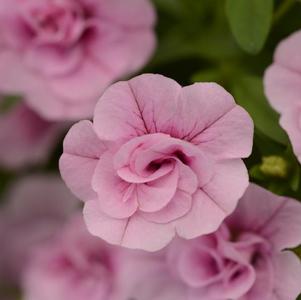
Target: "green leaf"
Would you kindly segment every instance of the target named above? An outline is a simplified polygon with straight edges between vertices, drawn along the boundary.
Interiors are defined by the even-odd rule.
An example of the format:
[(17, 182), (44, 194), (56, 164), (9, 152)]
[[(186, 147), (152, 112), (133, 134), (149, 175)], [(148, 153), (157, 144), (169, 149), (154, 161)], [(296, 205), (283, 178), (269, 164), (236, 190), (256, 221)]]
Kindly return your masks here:
[(240, 47), (251, 54), (255, 54), (259, 52), (263, 47), (269, 32), (272, 23), (273, 9), (273, 0), (226, 0), (226, 12), (230, 25), (233, 34)]
[(0, 113), (5, 113), (12, 109), (21, 99), (21, 97), (16, 95), (10, 95), (8, 96), (4, 96), (0, 102)]
[(220, 81), (221, 77), (220, 72), (219, 70), (215, 68), (210, 68), (212, 69), (206, 69), (199, 71), (192, 76), (192, 81), (195, 82), (216, 82)]
[(247, 77), (238, 78), (233, 87), (233, 93), (237, 102), (247, 110), (251, 116), (257, 129), (269, 137), (273, 140), (285, 145), (289, 144), (287, 136), (283, 130), (279, 125), (279, 117), (277, 113), (270, 107), (264, 95), (263, 88), (262, 80), (260, 78), (253, 76), (245, 76)]

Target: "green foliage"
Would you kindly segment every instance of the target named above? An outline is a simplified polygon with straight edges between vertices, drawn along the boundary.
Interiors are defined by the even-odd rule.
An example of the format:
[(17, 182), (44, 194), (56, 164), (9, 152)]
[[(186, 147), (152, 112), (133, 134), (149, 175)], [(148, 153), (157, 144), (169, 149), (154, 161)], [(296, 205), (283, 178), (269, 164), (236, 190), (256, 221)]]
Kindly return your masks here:
[(226, 10), (232, 32), (237, 41), (241, 48), (250, 53), (255, 54), (259, 52), (263, 47), (269, 32), (271, 25), (272, 21), (273, 9), (273, 0), (226, 0)]
[(284, 144), (288, 144), (288, 139), (284, 131), (280, 128), (279, 123), (279, 117), (277, 113), (270, 107), (267, 101), (263, 91), (263, 86), (262, 79), (258, 77), (252, 76), (247, 76), (238, 78), (234, 85), (233, 91), (236, 101), (248, 111), (252, 118), (257, 129), (266, 135), (270, 138), (280, 143)]
[(20, 102), (21, 98), (20, 96), (14, 95), (6, 95), (8, 96), (3, 96), (3, 97), (0, 102), (0, 115), (1, 113), (5, 113), (7, 112), (11, 109), (17, 104)]

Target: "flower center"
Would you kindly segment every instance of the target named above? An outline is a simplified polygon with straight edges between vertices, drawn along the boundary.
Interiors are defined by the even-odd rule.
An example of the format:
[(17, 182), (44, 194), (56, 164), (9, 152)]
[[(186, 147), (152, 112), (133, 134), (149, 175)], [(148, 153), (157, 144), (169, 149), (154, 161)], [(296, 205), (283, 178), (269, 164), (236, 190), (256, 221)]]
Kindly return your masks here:
[(24, 17), (25, 25), (30, 32), (32, 37), (40, 43), (48, 43), (52, 44), (58, 42), (64, 42), (68, 45), (77, 41), (81, 38), (84, 30), (84, 24), (86, 16), (83, 10), (83, 8), (75, 5), (71, 6), (67, 4), (58, 4), (49, 3), (45, 4), (39, 4), (26, 10)]

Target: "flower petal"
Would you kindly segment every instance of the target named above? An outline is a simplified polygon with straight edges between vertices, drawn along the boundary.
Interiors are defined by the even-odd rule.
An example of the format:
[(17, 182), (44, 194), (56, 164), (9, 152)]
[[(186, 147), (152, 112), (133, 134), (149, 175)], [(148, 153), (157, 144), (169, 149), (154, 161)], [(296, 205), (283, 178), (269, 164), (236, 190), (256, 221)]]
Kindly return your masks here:
[(301, 221), (300, 217), (301, 213), (301, 204), (297, 201), (293, 199), (278, 196), (254, 184), (250, 184), (245, 194), (240, 201), (238, 206), (234, 213), (229, 218), (228, 222), (230, 226), (234, 228), (238, 227), (242, 230), (251, 230), (259, 233), (268, 239), (272, 243), (275, 250), (282, 250), (286, 248), (292, 248), (298, 246), (301, 242)]
[(299, 107), (294, 107), (285, 109), (287, 110), (283, 114), (280, 119), (280, 123), (283, 128), (287, 133), (288, 134), (293, 147), (294, 152), (300, 162), (301, 162), (301, 138), (300, 140), (301, 132), (301, 106)]
[(278, 64), (295, 71), (299, 73), (301, 69), (300, 55), (301, 43), (301, 31), (297, 31), (289, 36), (289, 37), (280, 42), (280, 43), (277, 47), (274, 57), (274, 61)]
[(117, 245), (120, 245), (125, 230), (126, 230), (128, 219), (118, 219), (112, 218), (103, 213), (99, 206), (98, 200), (90, 200), (85, 203), (83, 212), (85, 221), (87, 226), (90, 233), (103, 239), (109, 243)]
[(65, 138), (64, 143), (64, 152), (59, 161), (60, 171), (63, 178), (67, 185), (77, 197), (84, 201), (97, 197), (96, 193), (92, 189), (91, 182), (98, 160), (105, 150), (106, 149), (104, 145), (98, 138), (95, 133), (91, 121), (81, 121), (72, 127)]
[(140, 68), (145, 64), (152, 54), (156, 44), (156, 39), (152, 28), (141, 28), (137, 30), (130, 30), (108, 22), (97, 22), (92, 29), (92, 35), (87, 46), (89, 54), (99, 62), (105, 69), (109, 70), (112, 75), (119, 78), (124, 74), (133, 72)]
[(176, 99), (181, 90), (181, 86), (172, 80), (160, 75), (144, 74), (133, 79), (128, 82), (119, 82), (113, 85), (105, 92), (96, 106), (95, 113), (94, 122), (97, 134), (101, 139), (114, 141), (122, 139), (125, 140), (148, 133), (165, 132), (169, 133), (173, 124), (173, 119), (176, 108)]
[(90, 105), (91, 116), (95, 105), (98, 99), (102, 94), (104, 90), (112, 80), (110, 73), (103, 69), (100, 65), (96, 64), (91, 60), (86, 59), (72, 74), (72, 76), (60, 76), (52, 77), (49, 81), (49, 85), (53, 92), (53, 93), (62, 98), (66, 101), (70, 103), (79, 102), (85, 100), (86, 105)]
[(246, 168), (242, 160), (238, 159), (230, 160), (221, 161), (215, 165), (215, 171), (213, 177), (209, 183), (202, 187), (203, 192), (205, 192), (220, 209), (227, 215), (232, 213), (236, 207), (239, 200), (242, 196), (247, 188), (249, 183), (248, 178), (248, 173)]
[(288, 251), (286, 251), (276, 256), (274, 260), (275, 264), (275, 276), (274, 293), (275, 299), (272, 300), (295, 300), (301, 292), (301, 262), (299, 258), (295, 254)]
[(119, 177), (113, 167), (113, 156), (110, 152), (105, 152), (102, 156), (98, 162), (92, 180), (92, 186), (98, 195), (98, 200), (100, 209), (106, 214), (114, 218), (126, 218), (134, 214), (138, 207), (137, 197), (138, 192), (136, 191), (137, 187), (133, 184), (126, 182)]
[(298, 73), (286, 68), (281, 65), (273, 64), (267, 69), (265, 73), (264, 80), (265, 93), (272, 107), (279, 112), (285, 112), (287, 108), (293, 106), (295, 107), (300, 105), (301, 83), (301, 75)]
[(253, 141), (253, 132), (254, 128), (252, 120), (247, 112), (239, 106), (237, 106), (222, 117), (209, 127), (202, 132), (199, 136), (195, 138), (193, 142), (197, 144), (205, 153), (209, 153), (214, 156), (222, 159), (229, 158), (240, 158), (247, 157), (251, 154)]
[(178, 183), (179, 176), (179, 172), (176, 167), (172, 172), (158, 179), (145, 184), (137, 184), (137, 198), (139, 205), (139, 210), (146, 212), (155, 212), (160, 210), (173, 200), (172, 199), (176, 192)]
[(245, 110), (235, 104), (233, 97), (225, 90), (220, 86), (214, 83), (198, 83), (183, 88), (179, 100), (179, 106), (180, 116), (177, 117), (182, 119), (181, 125), (177, 127), (177, 136), (198, 145), (209, 153), (222, 158), (235, 158), (248, 156), (251, 153), (253, 129), (253, 122)]
[(146, 0), (128, 0), (126, 3), (122, 0), (112, 0), (108, 1), (103, 1), (100, 3), (98, 3), (99, 7), (99, 13), (101, 17), (110, 20), (110, 21), (126, 27), (132, 29), (136, 27), (140, 28), (153, 26), (156, 18), (155, 12), (153, 7), (150, 1)]
[(196, 238), (196, 237), (216, 231), (226, 216), (226, 213), (201, 190), (198, 190), (194, 195), (192, 201), (192, 205), (191, 209), (184, 217), (180, 218), (173, 222), (177, 232), (179, 236), (188, 239)]
[(127, 224), (127, 226), (124, 232), (121, 244), (123, 246), (134, 249), (140, 249), (153, 252), (161, 249), (167, 245), (171, 241), (175, 234), (175, 230), (171, 224), (159, 224), (147, 221), (141, 216), (136, 214), (130, 218)]
[(159, 211), (154, 212), (152, 213), (148, 213), (146, 212), (141, 214), (145, 219), (151, 222), (160, 223), (165, 224), (175, 220), (183, 216), (190, 211), (192, 204), (192, 196), (184, 192), (178, 190), (170, 202), (164, 207)]

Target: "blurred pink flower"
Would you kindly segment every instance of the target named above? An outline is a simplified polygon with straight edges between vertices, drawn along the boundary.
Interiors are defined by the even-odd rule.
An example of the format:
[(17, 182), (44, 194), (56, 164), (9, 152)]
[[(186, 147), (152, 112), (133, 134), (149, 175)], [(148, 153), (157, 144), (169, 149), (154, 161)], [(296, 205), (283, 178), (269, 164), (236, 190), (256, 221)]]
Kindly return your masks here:
[(160, 75), (145, 74), (131, 80), (114, 84), (106, 91), (96, 106), (93, 125), (90, 121), (82, 121), (74, 125), (70, 130), (64, 141), (64, 152), (60, 161), (60, 168), (63, 178), (74, 193), (85, 202), (84, 214), (87, 225), (91, 233), (102, 238), (111, 243), (133, 248), (155, 251), (167, 245), (176, 234), (188, 239), (215, 231), (226, 216), (232, 212), (248, 185), (248, 175), (244, 164), (240, 158), (248, 156), (251, 152), (253, 127), (252, 121), (246, 111), (236, 105), (231, 95), (218, 85), (213, 83), (199, 83), (183, 88), (173, 80)]
[(11, 186), (5, 196), (6, 204), (0, 209), (0, 236), (1, 244), (0, 267), (0, 281), (14, 282), (17, 283), (27, 262), (31, 251), (37, 244), (46, 240), (52, 236), (61, 226), (65, 221), (69, 215), (75, 211), (76, 202), (74, 197), (66, 188), (60, 178), (49, 175), (35, 175), (21, 179)]
[(169, 247), (168, 258), (170, 267), (174, 276), (187, 286), (187, 295), (182, 299), (197, 300), (201, 299), (212, 300), (224, 300), (228, 299), (243, 300), (295, 300), (301, 291), (301, 262), (295, 254), (284, 249), (298, 246), (301, 242), (301, 204), (294, 200), (277, 196), (251, 183), (246, 193), (240, 201), (237, 209), (226, 221), (216, 233), (189, 241), (177, 240)]
[(300, 30), (290, 36), (280, 43), (276, 50), (273, 63), (265, 72), (264, 80), (265, 92), (269, 101), (273, 108), (279, 112), (281, 116), (280, 120), (280, 124), (288, 134), (292, 144), (295, 154), (301, 163), (301, 30)]
[[(0, 112), (0, 165), (8, 169), (16, 169), (39, 163), (45, 162), (48, 157), (55, 146), (55, 142), (58, 138), (62, 130), (62, 126), (57, 124), (46, 121), (41, 118), (24, 104), (18, 104), (7, 112)], [(4, 100), (0, 98), (0, 104)]]
[(149, 0), (42, 0), (36, 1), (0, 0), (0, 91), (20, 93), (26, 97), (29, 106), (44, 117), (50, 119), (76, 119), (92, 116), (95, 103), (105, 89), (112, 81), (135, 71), (144, 65), (154, 50), (155, 44), (155, 38), (153, 28), (155, 20), (155, 12)]
[[(37, 248), (30, 263), (23, 276), (24, 300), (65, 300), (69, 299), (76, 300), (121, 300), (124, 298), (119, 298), (118, 283), (118, 273), (120, 265), (120, 255), (118, 249), (89, 234), (85, 227), (82, 219), (78, 217), (74, 217), (70, 223), (49, 243)], [(129, 300), (126, 296), (123, 300)], [(131, 280), (130, 276), (127, 281)]]

